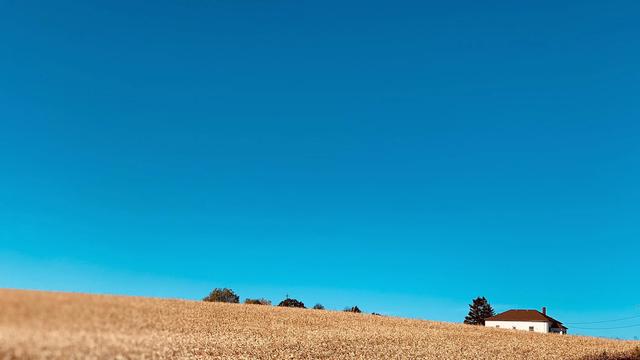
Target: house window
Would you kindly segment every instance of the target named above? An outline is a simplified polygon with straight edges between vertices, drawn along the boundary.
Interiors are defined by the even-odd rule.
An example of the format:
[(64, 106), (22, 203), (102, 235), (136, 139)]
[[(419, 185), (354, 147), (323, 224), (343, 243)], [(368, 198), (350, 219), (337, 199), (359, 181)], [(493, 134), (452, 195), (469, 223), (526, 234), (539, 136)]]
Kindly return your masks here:
[(496, 328), (500, 328), (500, 325), (496, 325)]
[(516, 327), (514, 326), (511, 328), (514, 330), (516, 330)]
[(534, 331), (534, 327), (533, 326), (529, 326), (529, 331)]

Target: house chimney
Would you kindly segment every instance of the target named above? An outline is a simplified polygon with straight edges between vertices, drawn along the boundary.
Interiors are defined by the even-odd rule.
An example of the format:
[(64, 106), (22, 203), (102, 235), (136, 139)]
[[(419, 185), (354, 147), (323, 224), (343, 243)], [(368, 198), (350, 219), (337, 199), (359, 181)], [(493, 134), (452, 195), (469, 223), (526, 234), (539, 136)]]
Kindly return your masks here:
[(546, 307), (542, 307), (542, 314), (545, 315), (546, 315), (546, 309), (547, 311)]

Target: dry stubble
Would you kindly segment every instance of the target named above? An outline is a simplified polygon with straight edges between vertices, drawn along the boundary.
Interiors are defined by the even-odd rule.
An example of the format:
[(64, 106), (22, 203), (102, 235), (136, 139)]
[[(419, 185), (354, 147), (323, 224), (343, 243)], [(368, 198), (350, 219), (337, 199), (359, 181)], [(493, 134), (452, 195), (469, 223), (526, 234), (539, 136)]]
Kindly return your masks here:
[(398, 318), (328, 311), (281, 308), (267, 306), (209, 303), (192, 301), (11, 290), (0, 290), (0, 359), (268, 359), (510, 359), (576, 359), (589, 354), (630, 350), (638, 343), (583, 337), (540, 334)]

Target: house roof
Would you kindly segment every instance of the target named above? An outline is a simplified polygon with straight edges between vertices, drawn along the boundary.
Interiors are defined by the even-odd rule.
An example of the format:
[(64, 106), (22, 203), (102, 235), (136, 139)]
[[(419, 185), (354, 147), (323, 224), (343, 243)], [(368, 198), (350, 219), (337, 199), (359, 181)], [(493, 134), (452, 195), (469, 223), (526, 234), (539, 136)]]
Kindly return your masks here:
[(542, 313), (536, 310), (509, 310), (507, 311), (488, 318), (484, 321), (517, 321), (540, 322), (546, 322), (550, 323), (550, 327), (555, 328), (562, 328), (567, 329), (561, 322)]

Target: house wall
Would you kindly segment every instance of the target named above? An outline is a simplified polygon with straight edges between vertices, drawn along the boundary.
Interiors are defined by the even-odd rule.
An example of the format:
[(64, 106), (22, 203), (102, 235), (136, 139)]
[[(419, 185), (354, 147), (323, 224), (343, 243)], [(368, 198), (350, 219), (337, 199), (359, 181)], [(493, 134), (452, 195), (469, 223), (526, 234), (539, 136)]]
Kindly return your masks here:
[(549, 332), (549, 323), (545, 322), (535, 322), (513, 321), (486, 321), (485, 324), (486, 327), (491, 327), (495, 328), (498, 327), (502, 329), (512, 329), (515, 327), (516, 330), (522, 330), (529, 331), (529, 327), (532, 326), (534, 327), (534, 332), (547, 333)]

